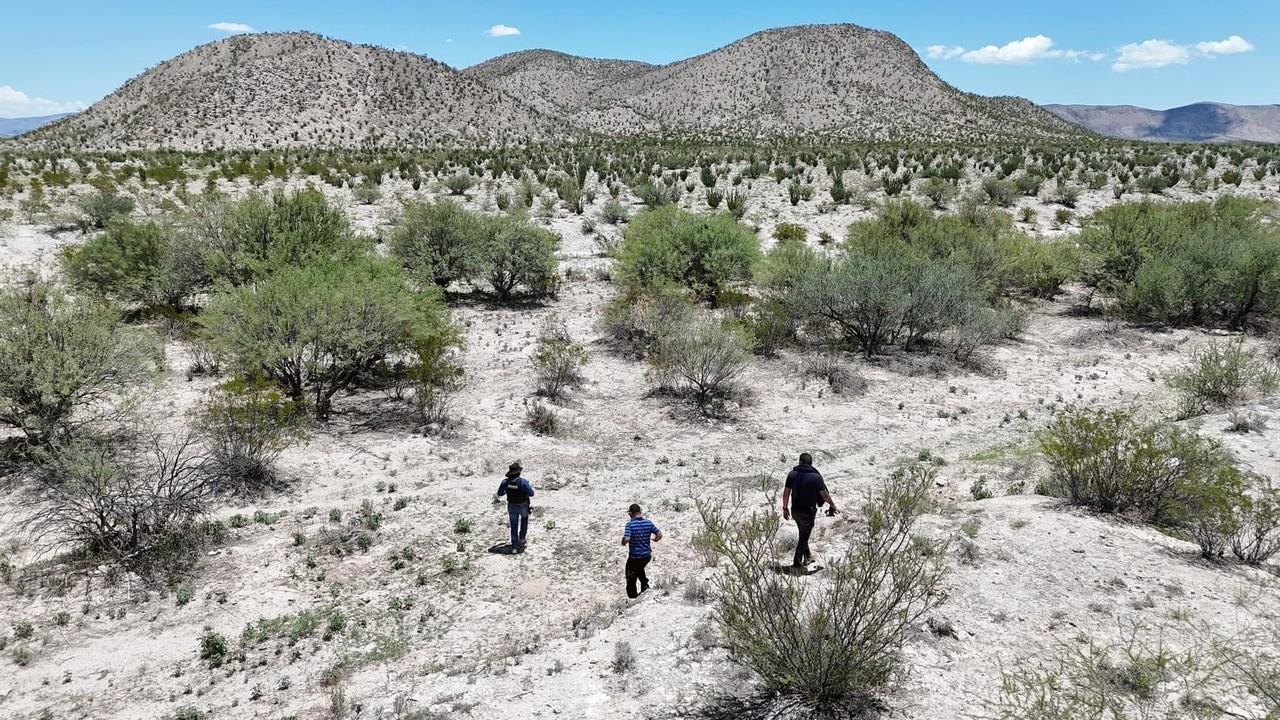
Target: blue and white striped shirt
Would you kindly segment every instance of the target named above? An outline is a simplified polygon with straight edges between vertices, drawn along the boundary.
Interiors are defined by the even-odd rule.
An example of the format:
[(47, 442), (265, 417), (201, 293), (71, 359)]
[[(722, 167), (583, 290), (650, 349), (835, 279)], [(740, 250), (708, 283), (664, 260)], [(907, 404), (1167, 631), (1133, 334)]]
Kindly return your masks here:
[(660, 533), (658, 527), (651, 521), (643, 517), (638, 517), (630, 519), (624, 529), (624, 539), (628, 540), (629, 556), (635, 558), (651, 557), (651, 536)]

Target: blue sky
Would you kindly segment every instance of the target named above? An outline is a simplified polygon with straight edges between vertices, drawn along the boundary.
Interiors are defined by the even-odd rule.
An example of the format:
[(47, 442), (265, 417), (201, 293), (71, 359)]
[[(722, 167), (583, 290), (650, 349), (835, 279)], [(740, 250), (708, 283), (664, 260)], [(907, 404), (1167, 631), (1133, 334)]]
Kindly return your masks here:
[(850, 22), (893, 32), (910, 44), (940, 76), (963, 90), (985, 94), (1017, 94), (1039, 102), (1130, 104), (1164, 108), (1205, 100), (1247, 104), (1280, 104), (1280, 0), (1150, 1), (1082, 0), (1055, 4), (1044, 1), (884, 0), (879, 1), (787, 0), (566, 2), (464, 0), (411, 2), (356, 0), (173, 2), (54, 0), (27, 2), (11, 0), (0, 11), (0, 117), (46, 114), (92, 103), (147, 68), (192, 47), (247, 28), (259, 31), (308, 30), (347, 40), (413, 51), (460, 68), (509, 51), (542, 47), (581, 55), (667, 62), (705, 52), (764, 28), (809, 23)]

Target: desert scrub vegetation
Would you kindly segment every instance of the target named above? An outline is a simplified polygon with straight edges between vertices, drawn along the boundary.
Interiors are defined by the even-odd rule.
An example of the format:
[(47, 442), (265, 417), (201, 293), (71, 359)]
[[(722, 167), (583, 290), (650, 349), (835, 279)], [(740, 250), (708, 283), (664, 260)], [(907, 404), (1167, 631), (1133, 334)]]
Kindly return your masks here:
[(871, 357), (897, 347), (907, 351), (939, 343), (967, 362), (977, 348), (1017, 334), (1021, 328), (1021, 314), (1009, 305), (1008, 297), (1021, 293), (1037, 296), (1053, 296), (1071, 271), (1068, 253), (1012, 230), (1009, 218), (975, 209), (956, 217), (936, 217), (930, 209), (906, 200), (888, 203), (877, 218), (852, 224), (841, 254), (828, 262), (800, 244), (779, 243), (760, 266), (758, 276), (763, 287), (786, 310), (793, 328), (803, 324), (813, 336)]
[(21, 432), (28, 444), (38, 446), (67, 441), (84, 430), (125, 417), (138, 393), (152, 384), (164, 366), (158, 338), (149, 329), (132, 327), (124, 323), (120, 310), (110, 304), (82, 296), (70, 296), (44, 280), (29, 277), (0, 290), (0, 422)]
[(735, 283), (749, 279), (752, 266), (759, 256), (759, 242), (755, 234), (724, 213), (709, 216), (697, 215), (667, 205), (636, 215), (628, 224), (617, 252), (617, 265), (613, 275), (624, 285), (639, 288), (649, 288), (665, 284), (674, 284), (692, 289), (699, 297), (714, 301), (717, 296)]
[(136, 438), (95, 438), (66, 442), (43, 453), (34, 473), (34, 497), (21, 524), (40, 545), (48, 549), (84, 558), (108, 558), (141, 573), (177, 577), (195, 563), (202, 547), (219, 539), (225, 531), (220, 525), (203, 520), (216, 490), (207, 466), (207, 456), (193, 435), (150, 435)]
[(455, 282), (474, 283), (483, 278), (501, 300), (508, 300), (521, 288), (530, 296), (540, 297), (553, 293), (557, 266), (555, 254), (559, 246), (559, 238), (549, 231), (510, 216), (491, 217), (472, 213), (451, 201), (431, 203), (411, 202), (406, 205), (391, 234), (389, 245), (392, 256), (401, 263), (410, 277), (420, 284), (447, 288)]
[[(1274, 622), (1256, 624), (1230, 635), (1191, 625), (1152, 629), (1138, 626), (1123, 628), (1121, 640), (1062, 646), (1046, 659), (1023, 659), (1001, 672), (998, 695), (984, 703), (984, 717), (996, 720), (1085, 720), (1089, 718), (1193, 720), (1228, 717), (1249, 720), (1271, 720), (1280, 706), (1280, 657), (1276, 651), (1280, 630)], [(1180, 638), (1178, 645), (1164, 638)]]
[(197, 245), (189, 235), (172, 225), (154, 221), (135, 222), (124, 216), (110, 221), (104, 231), (77, 245), (70, 245), (61, 254), (62, 267), (73, 288), (104, 298), (145, 308), (158, 305), (178, 312), (188, 306), (193, 295), (208, 286), (201, 246)]
[(584, 346), (573, 339), (562, 319), (550, 316), (542, 325), (531, 360), (534, 371), (537, 394), (555, 400), (562, 398), (568, 389), (581, 385), (583, 381), (581, 372), (589, 360), (589, 356)]
[(724, 320), (708, 312), (700, 311), (679, 324), (662, 330), (657, 337), (656, 350), (650, 358), (651, 376), (659, 388), (690, 397), (704, 413), (712, 413), (718, 409), (715, 402), (725, 399), (733, 389), (733, 383), (747, 367), (750, 357), (750, 340), (746, 333), (731, 320)]
[(1109, 302), (1112, 309), (1125, 318), (1178, 325), (1218, 324), (1238, 330), (1280, 310), (1280, 229), (1266, 217), (1274, 211), (1270, 205), (1255, 200), (1225, 196), (1216, 201), (1174, 204), (1146, 202), (1117, 204), (1088, 217), (1079, 238), (1083, 250), (1082, 273), (1085, 283)]
[(210, 391), (206, 403), (197, 413), (196, 424), (209, 448), (208, 469), (221, 485), (242, 493), (260, 489), (275, 477), (275, 460), (289, 447), (305, 439), (306, 410), (303, 403), (288, 398), (274, 385), (261, 377), (251, 379), (233, 378)]
[(927, 468), (917, 465), (900, 469), (865, 499), (859, 528), (827, 566), (820, 583), (779, 572), (776, 556), (780, 524), (771, 492), (765, 509), (748, 512), (700, 500), (698, 507), (704, 526), (698, 536), (698, 545), (718, 557), (725, 569), (712, 579), (716, 616), (733, 657), (756, 672), (770, 693), (777, 693), (778, 713), (788, 709), (802, 712), (788, 717), (842, 717), (873, 703), (874, 696), (884, 691), (901, 664), (901, 650), (927, 614), (943, 601), (945, 543), (916, 534), (916, 521), (932, 507), (929, 491), (934, 478)]
[(258, 284), (231, 289), (215, 297), (200, 319), (213, 346), (222, 352), (241, 377), (263, 376), (277, 383), (291, 399), (305, 402), (318, 419), (328, 418), (335, 393), (362, 384), (397, 355), (410, 353), (433, 337), (450, 336), (454, 331), (438, 291), (416, 291), (392, 261), (371, 254), (347, 261), (324, 261), (296, 267), (282, 267)]
[(1276, 391), (1280, 386), (1280, 371), (1270, 359), (1244, 347), (1243, 338), (1224, 342), (1213, 341), (1194, 350), (1190, 361), (1187, 365), (1169, 374), (1167, 382), (1179, 397), (1178, 419), (1184, 419), (1258, 400)]
[(1040, 490), (1102, 513), (1130, 514), (1142, 521), (1158, 525), (1196, 543), (1205, 559), (1220, 559), (1229, 548), (1244, 562), (1260, 563), (1275, 553), (1280, 520), (1276, 515), (1277, 492), (1268, 480), (1242, 471), (1220, 444), (1166, 423), (1145, 424), (1128, 410), (1075, 410), (1061, 414), (1037, 435), (1040, 449), (1048, 461), (1050, 474)]

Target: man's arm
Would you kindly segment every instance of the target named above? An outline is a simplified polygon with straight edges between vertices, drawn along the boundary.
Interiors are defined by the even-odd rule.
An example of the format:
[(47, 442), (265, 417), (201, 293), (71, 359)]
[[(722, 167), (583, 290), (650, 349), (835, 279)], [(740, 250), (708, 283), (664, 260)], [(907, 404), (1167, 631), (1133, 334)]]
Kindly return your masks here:
[(624, 546), (629, 544), (630, 532), (630, 527), (629, 525), (624, 528), (624, 531), (621, 543)]
[(660, 529), (655, 525), (654, 526), (653, 534), (652, 538), (655, 543), (663, 539), (663, 535)]
[(833, 515), (838, 511), (836, 505), (827, 490), (823, 488), (820, 492), (822, 498), (828, 506), (827, 514), (828, 516)]
[(506, 494), (506, 481), (505, 478), (502, 482), (501, 480), (496, 494), (499, 496), (502, 496)]
[(785, 487), (782, 496), (782, 512), (784, 519), (790, 519), (790, 513), (789, 508), (791, 493), (791, 487)]
[(530, 498), (534, 496), (534, 490), (531, 484), (528, 480), (523, 480), (522, 484), (522, 488)]

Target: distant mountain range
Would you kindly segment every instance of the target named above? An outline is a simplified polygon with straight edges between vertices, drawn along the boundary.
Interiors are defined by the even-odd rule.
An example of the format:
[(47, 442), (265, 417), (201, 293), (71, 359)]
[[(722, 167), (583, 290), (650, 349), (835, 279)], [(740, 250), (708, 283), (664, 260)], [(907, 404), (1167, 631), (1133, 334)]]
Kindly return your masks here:
[(335, 40), (308, 33), (245, 34), (203, 45), (148, 70), (85, 111), (22, 138), (31, 147), (78, 149), (172, 148), (193, 150), (213, 148), (420, 146), (442, 143), (488, 143), (559, 140), (594, 135), (756, 139), (796, 138), (847, 141), (982, 141), (1014, 138), (1059, 139), (1089, 134), (1022, 98), (986, 97), (962, 92), (936, 77), (909, 46), (892, 34), (850, 25), (811, 25), (763, 31), (709, 53), (667, 65), (581, 58), (544, 50), (514, 53), (459, 71), (424, 56)]
[(13, 118), (0, 118), (0, 137), (10, 137), (20, 135), (70, 115), (70, 113), (44, 116)]
[(1162, 111), (1131, 106), (1045, 105), (1045, 109), (1068, 121), (1081, 125), (1103, 136), (1127, 139), (1166, 142), (1247, 142), (1280, 143), (1280, 105), (1244, 106), (1204, 102)]

